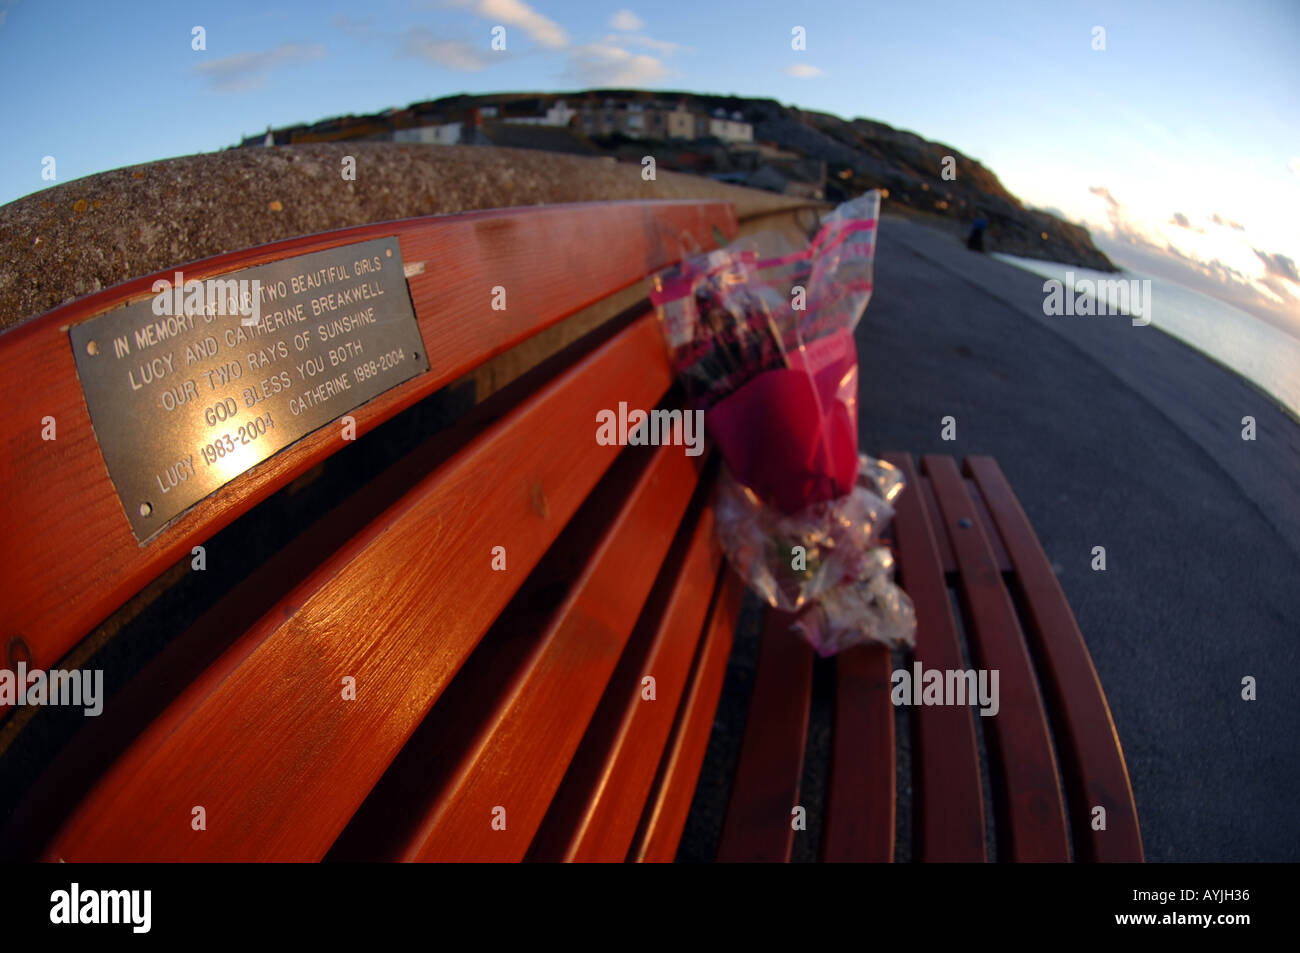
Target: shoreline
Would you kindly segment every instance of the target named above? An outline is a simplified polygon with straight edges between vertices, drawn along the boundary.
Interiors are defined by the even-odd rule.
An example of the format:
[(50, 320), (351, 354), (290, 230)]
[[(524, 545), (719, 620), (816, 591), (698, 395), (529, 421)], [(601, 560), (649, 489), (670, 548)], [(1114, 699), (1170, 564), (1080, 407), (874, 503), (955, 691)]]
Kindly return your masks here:
[[(1237, 377), (1271, 401), (1285, 414), (1300, 426), (1300, 409), (1293, 408), (1280, 396), (1242, 371), (1165, 326), (1152, 319), (1149, 325)], [(1210, 298), (1195, 290), (1179, 286), (1182, 290), (1205, 297), (1214, 305), (1232, 308), (1247, 318), (1269, 329), (1293, 337), (1300, 347), (1300, 337), (1275, 324), (1227, 303)], [(990, 257), (1044, 280), (1050, 280), (1052, 276), (1041, 273), (1023, 265), (1021, 261), (1034, 261), (1034, 259), (1006, 260), (1019, 257), (1001, 252), (991, 252)], [(1120, 273), (1142, 280), (1152, 280), (1150, 276), (1124, 268)], [(1065, 262), (1043, 262), (1065, 268), (1077, 268), (1097, 274), (1104, 274)], [(1157, 279), (1172, 284), (1166, 279)]]

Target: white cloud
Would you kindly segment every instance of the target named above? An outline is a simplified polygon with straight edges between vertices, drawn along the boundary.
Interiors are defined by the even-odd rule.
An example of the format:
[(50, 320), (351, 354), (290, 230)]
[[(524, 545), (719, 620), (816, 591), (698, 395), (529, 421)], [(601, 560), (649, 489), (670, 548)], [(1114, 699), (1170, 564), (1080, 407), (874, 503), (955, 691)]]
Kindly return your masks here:
[(670, 56), (680, 52), (693, 52), (693, 48), (671, 41), (658, 40), (647, 36), (623, 33), (625, 34), (612, 34), (605, 37), (599, 42), (606, 45), (623, 46), (632, 45), (641, 46), (666, 56)]
[(416, 27), (407, 31), (402, 42), (402, 52), (409, 56), (414, 56), (441, 68), (462, 71), (477, 71), (486, 67), (489, 58), (484, 48), (477, 47), (459, 40), (439, 38), (425, 27)]
[(1300, 157), (1290, 159), (1289, 167), (1292, 172), (1300, 177)]
[(564, 31), (556, 22), (537, 12), (521, 0), (452, 0), (452, 5), (470, 10), (495, 24), (506, 24), (520, 28), (538, 43), (553, 48), (564, 48), (568, 41)]
[(807, 64), (795, 64), (786, 67), (784, 71), (786, 75), (800, 79), (810, 79), (824, 75), (822, 70), (814, 66)]
[(194, 68), (196, 72), (207, 79), (211, 89), (220, 92), (246, 92), (263, 87), (271, 70), (285, 64), (306, 62), (323, 57), (325, 50), (324, 46), (284, 43), (271, 50), (237, 54), (213, 60), (204, 61)]
[(590, 43), (575, 49), (569, 72), (585, 83), (598, 86), (640, 86), (655, 82), (668, 75), (668, 70), (661, 61), (647, 54), (634, 54), (621, 47), (600, 43)]
[(610, 19), (610, 25), (612, 29), (625, 32), (635, 32), (641, 30), (645, 27), (644, 21), (632, 11), (627, 9), (621, 9), (612, 15)]
[[(1171, 280), (1219, 298), (1276, 324), (1281, 317), (1285, 328), (1294, 329), (1300, 317), (1300, 288), (1297, 283), (1298, 272), (1295, 260), (1283, 254), (1266, 252), (1221, 230), (1189, 236), (1182, 228), (1171, 234), (1161, 225), (1154, 229), (1136, 216), (1104, 186), (1093, 186), (1088, 190), (1105, 204), (1106, 226), (1088, 224), (1098, 247), (1122, 265), (1129, 258), (1132, 268)], [(1237, 224), (1215, 213), (1209, 220), (1240, 229)]]

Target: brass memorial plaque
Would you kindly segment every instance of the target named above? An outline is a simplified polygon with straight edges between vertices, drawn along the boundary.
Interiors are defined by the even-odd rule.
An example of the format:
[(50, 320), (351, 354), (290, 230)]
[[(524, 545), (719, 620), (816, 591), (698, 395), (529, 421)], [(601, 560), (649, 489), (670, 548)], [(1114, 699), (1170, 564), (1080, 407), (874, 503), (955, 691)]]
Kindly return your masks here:
[(404, 276), (398, 240), (393, 237), (360, 242), (196, 281), (179, 272), (155, 283), (152, 296), (72, 327), (69, 334), (88, 411), (109, 473), (137, 540), (144, 544), (190, 506), (291, 443), (429, 368)]

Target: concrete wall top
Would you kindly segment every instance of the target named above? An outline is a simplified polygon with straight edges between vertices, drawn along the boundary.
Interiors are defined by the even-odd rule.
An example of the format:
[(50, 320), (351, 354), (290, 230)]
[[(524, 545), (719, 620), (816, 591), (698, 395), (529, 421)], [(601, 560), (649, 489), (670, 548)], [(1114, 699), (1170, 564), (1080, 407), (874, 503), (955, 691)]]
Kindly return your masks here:
[[(741, 222), (823, 203), (723, 184), (704, 178), (659, 170), (654, 181), (643, 180), (640, 165), (535, 151), (480, 147), (351, 142), (227, 150), (113, 170), (46, 189), (0, 207), (0, 330), (75, 299), (132, 278), (223, 253), (326, 230), (419, 216), (514, 206), (637, 199), (731, 201)], [(342, 178), (344, 156), (355, 157), (356, 180)]]

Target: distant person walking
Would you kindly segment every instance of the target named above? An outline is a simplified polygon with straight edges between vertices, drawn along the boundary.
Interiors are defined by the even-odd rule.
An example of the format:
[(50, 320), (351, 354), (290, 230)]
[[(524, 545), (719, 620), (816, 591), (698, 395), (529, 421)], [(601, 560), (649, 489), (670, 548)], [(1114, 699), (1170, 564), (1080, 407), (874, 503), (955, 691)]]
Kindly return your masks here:
[(984, 252), (984, 234), (987, 227), (987, 221), (982, 217), (978, 217), (975, 221), (967, 241), (967, 247), (971, 250), (979, 252)]

